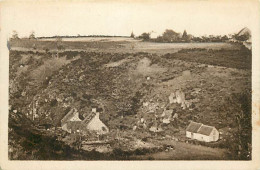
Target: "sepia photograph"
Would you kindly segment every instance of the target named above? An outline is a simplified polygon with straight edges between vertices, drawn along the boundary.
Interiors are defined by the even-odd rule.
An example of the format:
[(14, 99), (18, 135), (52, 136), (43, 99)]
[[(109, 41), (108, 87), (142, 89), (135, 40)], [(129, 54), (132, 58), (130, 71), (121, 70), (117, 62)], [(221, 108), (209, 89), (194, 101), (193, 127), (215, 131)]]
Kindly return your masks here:
[[(44, 1), (5, 1), (1, 2), (1, 33), (4, 44), (1, 48), (5, 48), (7, 52), (0, 58), (6, 60), (5, 68), (8, 81), (7, 97), (6, 122), (7, 129), (2, 130), (6, 135), (8, 161), (73, 161), (171, 161), (214, 160), (252, 161), (253, 144), (252, 140), (254, 126), (252, 93), (258, 94), (258, 90), (253, 89), (253, 74), (256, 62), (253, 61), (253, 47), (258, 48), (252, 40), (257, 38), (253, 32), (259, 27), (255, 24), (259, 2), (255, 1), (138, 1), (121, 1)], [(259, 108), (259, 101), (255, 104)]]

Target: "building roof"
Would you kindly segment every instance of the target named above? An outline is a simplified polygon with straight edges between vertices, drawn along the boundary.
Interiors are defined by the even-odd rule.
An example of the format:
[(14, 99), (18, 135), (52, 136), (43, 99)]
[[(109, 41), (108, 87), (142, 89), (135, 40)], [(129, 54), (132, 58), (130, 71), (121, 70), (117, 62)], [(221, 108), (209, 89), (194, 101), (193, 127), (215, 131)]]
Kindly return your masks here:
[(70, 121), (68, 122), (67, 123), (67, 129), (71, 129), (73, 131), (80, 130), (82, 125), (82, 122), (80, 121)]
[(96, 113), (95, 112), (91, 112), (90, 114), (85, 117), (85, 119), (81, 122), (84, 123), (89, 123), (96, 115)]
[(197, 123), (192, 121), (189, 125), (186, 130), (187, 131), (195, 133), (197, 133), (197, 132), (202, 125), (202, 123)]
[(209, 136), (212, 131), (215, 127), (211, 126), (204, 125), (201, 123), (194, 122), (192, 121), (189, 125), (186, 130), (187, 131), (194, 133), (197, 133)]
[(74, 117), (76, 113), (76, 109), (72, 108), (74, 109), (72, 109), (62, 118), (61, 123), (62, 124), (64, 124), (65, 123), (73, 117)]
[(249, 29), (246, 27), (244, 28), (243, 29), (239, 31), (237, 35), (239, 36), (244, 35), (246, 34), (251, 35), (251, 33), (250, 29)]
[(215, 127), (210, 126), (202, 125), (199, 129), (197, 133), (198, 133), (209, 136), (212, 131), (214, 128)]

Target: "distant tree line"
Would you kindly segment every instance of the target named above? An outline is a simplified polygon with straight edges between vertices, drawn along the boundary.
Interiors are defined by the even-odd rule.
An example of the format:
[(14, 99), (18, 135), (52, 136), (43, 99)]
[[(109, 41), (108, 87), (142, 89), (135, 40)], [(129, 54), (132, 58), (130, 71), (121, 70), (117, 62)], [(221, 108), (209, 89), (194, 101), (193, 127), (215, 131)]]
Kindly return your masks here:
[[(219, 35), (215, 35), (203, 36), (197, 37), (190, 34), (189, 35), (185, 29), (183, 33), (183, 34), (173, 31), (175, 30), (169, 29), (167, 29), (163, 32), (164, 33), (156, 38), (151, 38), (151, 33), (144, 32), (139, 36), (135, 38), (143, 39), (144, 41), (161, 42), (169, 43), (174, 42), (225, 42), (230, 40), (231, 39), (239, 41), (245, 41), (249, 39), (250, 37), (251, 36), (247, 34), (243, 35), (234, 34), (232, 35), (222, 35), (224, 36)], [(133, 31), (130, 37), (134, 37)]]
[[(169, 43), (174, 42), (223, 42), (227, 41), (231, 39), (239, 41), (246, 41), (250, 38), (251, 34), (245, 34), (241, 35), (237, 34), (220, 36), (222, 35), (215, 35), (203, 36), (197, 37), (187, 33), (186, 29), (182, 34), (174, 31), (175, 30), (170, 29), (166, 29), (163, 33), (164, 34), (160, 35), (156, 38), (151, 38), (151, 32), (145, 32), (138, 36), (136, 36), (132, 31), (130, 37), (133, 38), (137, 38), (141, 39), (145, 41), (160, 42), (165, 42)], [(35, 33), (33, 30), (28, 37), (28, 39), (33, 39), (52, 38), (67, 38), (88, 37), (129, 37), (127, 36), (119, 36), (99, 35), (87, 35), (89, 36), (84, 35), (70, 36), (60, 36), (42, 37), (38, 37), (36, 38)], [(10, 39), (11, 40), (21, 39), (20, 38), (17, 31), (14, 30)]]

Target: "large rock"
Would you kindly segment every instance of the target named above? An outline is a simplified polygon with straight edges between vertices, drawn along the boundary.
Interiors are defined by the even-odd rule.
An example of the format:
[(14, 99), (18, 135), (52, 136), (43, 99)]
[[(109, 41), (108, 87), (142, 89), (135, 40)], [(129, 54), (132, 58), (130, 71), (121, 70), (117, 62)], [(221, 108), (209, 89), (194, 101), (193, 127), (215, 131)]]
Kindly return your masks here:
[(171, 93), (169, 97), (169, 102), (170, 104), (178, 102), (177, 101), (175, 97), (175, 93)]
[(176, 93), (176, 99), (178, 104), (181, 104), (185, 102), (185, 96), (184, 92), (180, 91), (182, 90), (177, 90)]

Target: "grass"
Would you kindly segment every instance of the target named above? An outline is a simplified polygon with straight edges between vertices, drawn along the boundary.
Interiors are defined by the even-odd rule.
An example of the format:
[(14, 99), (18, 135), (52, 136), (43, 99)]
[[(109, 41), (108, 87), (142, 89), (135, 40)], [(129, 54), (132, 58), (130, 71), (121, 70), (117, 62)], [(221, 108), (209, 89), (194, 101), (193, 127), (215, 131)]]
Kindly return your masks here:
[(211, 65), (229, 67), (229, 68), (246, 69), (251, 69), (252, 65), (252, 60), (251, 53), (252, 52), (247, 49), (242, 47), (241, 48), (240, 50), (230, 50), (226, 49), (216, 50), (196, 49), (185, 49), (181, 50), (177, 53), (169, 54), (164, 55), (163, 57), (169, 59), (177, 59), (191, 62), (195, 62), (203, 64), (207, 64)]
[[(149, 127), (152, 126), (154, 114), (147, 114), (140, 111), (143, 102), (153, 98), (154, 103), (160, 100), (161, 104), (166, 103), (171, 87), (165, 88), (155, 80), (177, 77), (182, 74), (182, 70), (191, 70), (193, 76), (192, 83), (186, 83), (184, 89), (185, 93), (189, 95), (194, 87), (199, 87), (204, 90), (196, 96), (201, 98), (200, 103), (195, 103), (199, 110), (189, 111), (176, 106), (177, 110), (180, 116), (176, 127), (166, 127), (164, 137), (166, 134), (175, 136), (174, 130), (184, 129), (186, 127), (188, 120), (192, 120), (196, 115), (203, 116), (197, 119), (203, 123), (217, 125), (219, 120), (225, 119), (222, 127), (227, 127), (235, 119), (231, 113), (237, 111), (234, 107), (237, 102), (232, 98), (230, 98), (233, 103), (222, 102), (219, 96), (215, 93), (223, 89), (228, 92), (230, 86), (234, 88), (238, 85), (243, 88), (249, 86), (244, 84), (250, 81), (251, 53), (245, 49), (241, 48), (240, 50), (236, 49), (229, 50), (227, 49), (213, 50), (199, 49), (184, 49), (178, 52), (165, 55), (152, 54), (148, 53), (133, 53), (135, 54), (124, 53), (85, 52), (65, 51), (59, 53), (59, 58), (53, 57), (51, 52), (29, 52), (10, 51), (10, 80), (15, 80), (19, 88), (16, 96), (10, 93), (10, 104), (23, 114), (28, 112), (30, 103), (33, 101), (33, 97), (37, 95), (38, 106), (39, 122), (46, 121), (51, 124), (58, 124), (61, 118), (66, 112), (63, 104), (77, 108), (80, 113), (85, 113), (90, 106), (92, 98), (101, 99), (106, 108), (106, 114), (100, 116), (101, 120), (112, 130), (122, 129), (121, 132), (127, 132), (125, 136), (135, 137), (139, 139), (144, 138), (144, 133), (148, 134), (154, 138), (154, 134), (150, 133), (148, 129), (144, 131), (140, 130), (132, 131), (133, 127), (141, 116), (145, 118)], [(17, 135), (10, 133), (9, 137), (14, 137), (14, 141), (18, 141), (22, 148), (19, 159), (42, 159), (79, 160), (86, 159), (101, 160), (116, 159), (125, 160), (148, 153), (153, 151), (139, 149), (134, 151), (128, 150), (123, 150), (122, 147), (115, 147), (113, 152), (109, 155), (103, 154), (93, 151), (90, 152), (78, 151), (63, 143), (59, 143), (54, 137), (46, 136), (23, 126), (9, 126), (12, 127)], [(155, 64), (168, 70), (167, 75), (163, 74), (154, 75), (149, 82), (142, 73), (134, 74), (139, 61), (145, 57), (151, 60), (151, 65)], [(198, 63), (235, 68), (244, 69), (233, 73), (232, 78), (242, 76), (249, 80), (229, 80), (229, 76), (222, 76), (221, 69), (209, 68), (220, 75), (216, 76), (207, 70), (207, 67), (197, 68)], [(126, 58), (131, 58), (131, 61), (115, 67), (108, 68), (103, 66), (108, 63), (120, 61)], [(18, 76), (15, 76), (18, 70), (20, 59), (28, 66), (28, 70)], [(46, 85), (39, 83), (36, 88), (31, 88), (30, 83), (45, 81), (46, 77), (50, 77), (50, 84), (46, 83)], [(23, 61), (22, 56), (31, 54), (30, 60)], [(218, 113), (223, 111), (230, 117), (220, 117)], [(46, 112), (53, 116), (52, 120), (46, 119)], [(230, 94), (222, 91), (223, 98), (227, 98)], [(171, 82), (168, 84), (174, 87), (177, 82)], [(26, 96), (21, 95), (22, 90), (27, 92)], [(222, 103), (227, 103), (227, 109), (221, 110), (225, 105)], [(111, 97), (115, 89), (116, 98)], [(158, 98), (153, 96), (153, 94), (161, 94)], [(238, 88), (237, 92), (241, 92), (245, 89)], [(247, 134), (247, 128), (242, 134)], [(44, 151), (49, 151), (45, 154), (40, 153)], [(57, 102), (57, 98), (63, 99)], [(154, 159), (151, 155), (148, 159)], [(228, 72), (232, 69), (225, 69)], [(81, 75), (85, 76), (80, 80)], [(49, 102), (44, 102), (46, 98)], [(195, 156), (197, 151), (193, 151)], [(187, 152), (187, 158), (190, 158)], [(16, 146), (15, 142), (12, 146)], [(242, 72), (247, 72), (243, 75)], [(205, 79), (200, 81), (200, 78)]]
[(69, 62), (70, 61), (65, 59), (67, 58), (52, 58), (47, 60), (41, 65), (37, 68), (31, 73), (31, 78), (35, 80), (36, 82), (40, 82), (40, 83), (44, 81), (45, 79), (50, 77), (54, 72), (58, 70), (64, 65), (68, 64)]

